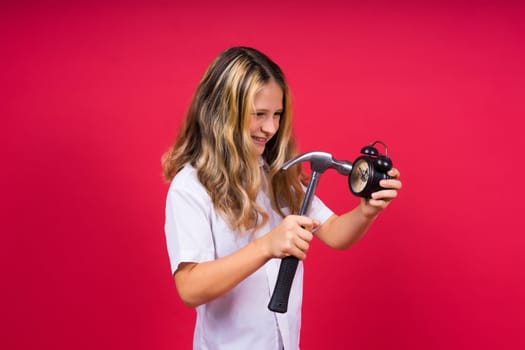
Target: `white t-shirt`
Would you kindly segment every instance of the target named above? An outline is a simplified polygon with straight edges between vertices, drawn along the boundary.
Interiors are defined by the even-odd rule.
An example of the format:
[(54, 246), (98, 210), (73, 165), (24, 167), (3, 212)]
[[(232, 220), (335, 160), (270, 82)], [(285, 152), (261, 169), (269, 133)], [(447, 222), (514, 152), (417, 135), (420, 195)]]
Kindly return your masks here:
[[(226, 294), (208, 303), (196, 308), (197, 315), (194, 338), (194, 350), (212, 349), (245, 350), (299, 349), (303, 279), (303, 265), (300, 261), (292, 284), (287, 313), (274, 313), (267, 308), (278, 274), (281, 259), (272, 259)], [(231, 231), (228, 225), (214, 209), (211, 199), (197, 177), (196, 169), (187, 164), (175, 177), (171, 183), (167, 197), (165, 231), (172, 272), (174, 274), (180, 262), (206, 262), (230, 255), (247, 244), (252, 240), (267, 233), (282, 221), (281, 216), (272, 209), (268, 196), (264, 192), (258, 193), (257, 202), (270, 215), (267, 224), (253, 235), (247, 234), (241, 235)], [(323, 223), (334, 213), (315, 196), (307, 215)]]

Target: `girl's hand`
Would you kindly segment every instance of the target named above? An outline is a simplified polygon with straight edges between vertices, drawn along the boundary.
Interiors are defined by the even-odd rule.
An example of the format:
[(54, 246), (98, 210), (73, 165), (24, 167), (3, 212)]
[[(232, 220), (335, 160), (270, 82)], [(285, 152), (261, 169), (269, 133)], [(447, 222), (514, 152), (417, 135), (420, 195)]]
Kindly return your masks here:
[(362, 212), (365, 217), (369, 218), (373, 218), (377, 216), (380, 212), (388, 206), (393, 199), (397, 197), (398, 191), (402, 187), (402, 183), (399, 179), (400, 175), (399, 171), (395, 168), (392, 168), (387, 174), (393, 179), (381, 180), (379, 185), (385, 189), (372, 193), (371, 198), (369, 199), (362, 198), (360, 206)]
[(289, 215), (277, 226), (267, 234), (260, 239), (267, 258), (283, 258), (289, 256), (294, 256), (300, 260), (306, 259), (306, 252), (309, 248), (313, 236), (312, 232), (321, 224), (317, 221), (305, 216)]

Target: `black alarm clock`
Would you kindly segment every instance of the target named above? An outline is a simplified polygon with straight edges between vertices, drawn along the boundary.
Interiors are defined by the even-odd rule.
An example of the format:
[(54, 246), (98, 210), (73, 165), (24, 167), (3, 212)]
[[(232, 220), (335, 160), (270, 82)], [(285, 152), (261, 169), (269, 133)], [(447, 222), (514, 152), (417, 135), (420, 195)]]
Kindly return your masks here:
[[(376, 141), (362, 148), (361, 153), (362, 155), (355, 160), (351, 171), (348, 177), (348, 184), (352, 193), (357, 196), (367, 198), (371, 198), (371, 194), (379, 190), (383, 189), (379, 184), (380, 180), (387, 179), (391, 179), (392, 177), (386, 174), (392, 167), (392, 162), (388, 155), (387, 146), (381, 141)], [(385, 149), (385, 154), (380, 154), (374, 146), (376, 143), (382, 144)]]

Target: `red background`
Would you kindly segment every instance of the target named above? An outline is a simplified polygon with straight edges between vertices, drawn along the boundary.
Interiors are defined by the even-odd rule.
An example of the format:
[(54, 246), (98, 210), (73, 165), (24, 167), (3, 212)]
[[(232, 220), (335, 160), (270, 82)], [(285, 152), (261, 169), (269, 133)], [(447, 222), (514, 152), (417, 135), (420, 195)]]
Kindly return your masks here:
[[(2, 146), (2, 229), (1, 348), (8, 349), (190, 349), (195, 315), (179, 301), (170, 273), (163, 232), (166, 185), (161, 178), (160, 156), (172, 142), (194, 90), (206, 67), (220, 51), (235, 44), (260, 48), (281, 65), (288, 77), (294, 98), (296, 129), (302, 151), (319, 150), (332, 153), (337, 159), (355, 160), (361, 147), (376, 139), (384, 140), (405, 184), (398, 199), (384, 212), (364, 239), (347, 252), (333, 251), (315, 241), (306, 262), (302, 349), (525, 349), (525, 239), (523, 235), (523, 131), (525, 71), (523, 6), (508, 1), (409, 3), (372, 2), (351, 4), (331, 0), (288, 5), (281, 2), (194, 3), (160, 2), (108, 2), (68, 5), (58, 2), (1, 4)], [(350, 193), (344, 177), (328, 171), (321, 179), (317, 194), (339, 214), (359, 203)]]

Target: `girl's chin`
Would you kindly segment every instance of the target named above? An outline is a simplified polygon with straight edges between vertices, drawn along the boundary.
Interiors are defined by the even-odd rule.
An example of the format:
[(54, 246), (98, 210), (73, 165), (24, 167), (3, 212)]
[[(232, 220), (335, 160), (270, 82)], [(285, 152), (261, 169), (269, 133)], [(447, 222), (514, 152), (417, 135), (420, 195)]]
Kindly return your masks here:
[(261, 157), (264, 152), (265, 148), (266, 147), (258, 145), (254, 145), (253, 149), (252, 149), (255, 156), (259, 157), (260, 155)]
[(260, 153), (264, 152), (265, 146), (267, 144), (263, 143), (253, 142), (253, 145), (256, 152), (260, 152)]

